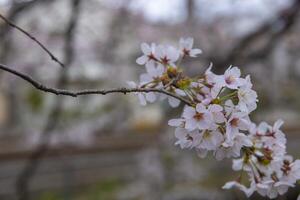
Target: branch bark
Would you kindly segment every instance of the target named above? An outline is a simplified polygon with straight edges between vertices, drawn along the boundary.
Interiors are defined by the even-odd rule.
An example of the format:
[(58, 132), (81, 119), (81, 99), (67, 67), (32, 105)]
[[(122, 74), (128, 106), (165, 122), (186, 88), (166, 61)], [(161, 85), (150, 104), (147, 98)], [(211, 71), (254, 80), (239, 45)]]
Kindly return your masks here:
[(162, 89), (150, 88), (119, 88), (103, 90), (99, 89), (87, 89), (78, 91), (74, 91), (55, 88), (50, 87), (46, 86), (35, 80), (31, 77), (30, 76), (15, 70), (6, 66), (7, 65), (0, 64), (0, 69), (1, 69), (17, 76), (26, 81), (39, 90), (47, 93), (51, 93), (57, 95), (76, 97), (86, 95), (105, 95), (113, 93), (121, 93), (125, 94), (130, 93), (138, 93), (136, 92), (147, 93), (152, 92), (161, 93), (175, 98), (186, 104), (191, 106), (192, 104), (191, 102), (182, 97)]
[(65, 67), (65, 64), (58, 59), (46, 46), (35, 37), (31, 34), (22, 28), (15, 24), (11, 21), (5, 17), (0, 13), (0, 19), (1, 19), (7, 24), (11, 27), (17, 30), (25, 35), (30, 39), (36, 43), (41, 49), (47, 53), (54, 62), (58, 63), (61, 67)]

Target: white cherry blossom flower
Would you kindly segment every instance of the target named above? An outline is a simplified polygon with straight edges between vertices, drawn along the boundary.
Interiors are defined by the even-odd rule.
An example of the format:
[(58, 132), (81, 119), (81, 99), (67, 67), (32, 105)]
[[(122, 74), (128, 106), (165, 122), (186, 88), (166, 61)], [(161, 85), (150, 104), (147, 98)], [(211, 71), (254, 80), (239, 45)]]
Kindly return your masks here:
[(300, 179), (300, 160), (296, 160), (292, 163), (291, 163), (290, 167), (291, 169), (289, 173), (289, 181), (293, 180), (295, 181)]
[[(278, 120), (274, 123), (273, 127), (268, 124), (265, 122), (261, 122), (255, 131), (255, 133), (254, 133), (256, 137), (259, 137), (259, 142), (264, 144), (263, 145), (265, 146), (272, 149), (272, 148), (276, 148), (277, 145), (277, 150), (282, 150), (284, 154), (285, 152), (285, 150), (286, 138), (284, 134), (280, 129), (281, 125), (282, 127), (283, 122), (282, 120)], [(253, 130), (252, 133), (253, 135)]]
[(146, 70), (147, 72), (153, 79), (161, 77), (165, 71), (165, 69), (163, 65), (159, 63), (156, 65), (153, 63), (147, 63), (146, 66)]
[(184, 117), (186, 121), (185, 126), (185, 128), (192, 131), (192, 130), (199, 129), (201, 130), (210, 128), (211, 125), (213, 121), (212, 115), (206, 108), (203, 104), (198, 104), (197, 103), (196, 108), (191, 107), (187, 107), (184, 109), (183, 116)]
[(210, 90), (212, 94), (210, 94), (214, 97), (212, 98), (216, 98), (217, 96), (223, 88), (225, 86), (224, 75), (217, 75), (211, 71), (213, 65), (211, 62), (208, 68), (205, 72), (204, 75), (206, 83), (212, 86)]
[[(167, 99), (170, 106), (174, 108), (179, 106), (180, 104), (180, 100), (171, 96), (165, 95), (166, 94), (161, 94), (160, 99), (160, 100), (164, 100)], [(185, 94), (182, 90), (178, 89), (174, 89), (173, 92), (178, 95), (181, 96), (185, 96)]]
[[(139, 100), (140, 104), (144, 106), (147, 105), (147, 101), (152, 103), (156, 100), (156, 96), (154, 92), (136, 92), (135, 94), (137, 95)], [(138, 86), (135, 82), (131, 81), (129, 81), (126, 83), (130, 86), (128, 87), (135, 88), (139, 88), (139, 84)]]
[(213, 94), (212, 89), (211, 89), (204, 85), (200, 83), (198, 83), (198, 87), (202, 88), (201, 89), (201, 93), (197, 94), (196, 98), (204, 105), (209, 105), (216, 96), (213, 96)]
[[(249, 75), (244, 78), (241, 77), (241, 72), (239, 68), (230, 66), (223, 75), (218, 75), (212, 72), (212, 64), (208, 67), (203, 76), (199, 76), (191, 78), (184, 74), (182, 68), (175, 69), (175, 63), (181, 55), (181, 59), (185, 56), (195, 57), (202, 52), (200, 49), (193, 48), (193, 38), (181, 38), (179, 42), (179, 49), (172, 46), (149, 44), (143, 43), (141, 47), (143, 55), (137, 59), (137, 64), (146, 65), (146, 72), (140, 76), (140, 83), (128, 82), (129, 86), (133, 88), (156, 88), (163, 89), (176, 95), (188, 99), (191, 106), (185, 106), (181, 118), (168, 120), (168, 125), (175, 127), (175, 136), (177, 140), (175, 144), (183, 148), (194, 149), (199, 157), (204, 158), (211, 150), (218, 161), (224, 158), (233, 158), (232, 169), (247, 174), (250, 184), (250, 188), (237, 181), (233, 181), (226, 183), (222, 188), (229, 189), (233, 187), (240, 189), (249, 197), (256, 190), (260, 195), (274, 198), (287, 192), (289, 187), (294, 187), (297, 182), (300, 178), (300, 160), (295, 160), (286, 153), (286, 138), (284, 133), (280, 129), (283, 123), (283, 120), (277, 120), (272, 126), (263, 121), (258, 126), (250, 121), (249, 114), (257, 108), (257, 93), (253, 90), (253, 86)], [(167, 99), (171, 107), (177, 107), (181, 101), (177, 98), (163, 94), (156, 94), (152, 92), (138, 92), (137, 95), (141, 104), (145, 105), (149, 102), (153, 102), (159, 97), (162, 99)], [(176, 74), (176, 81), (174, 78)]]
[(224, 79), (219, 81), (224, 81), (224, 85), (229, 88), (232, 89), (236, 89), (243, 84), (243, 83), (240, 77), (241, 73), (239, 68), (230, 66), (225, 72), (223, 78)]
[(254, 183), (255, 187), (256, 185), (256, 190), (260, 195), (265, 197), (266, 196), (268, 195), (269, 187), (269, 185), (260, 183)]
[(196, 147), (200, 149), (212, 150), (216, 150), (216, 148), (220, 146), (220, 145), (224, 139), (223, 135), (218, 131), (213, 131), (205, 130), (200, 133), (200, 141), (198, 146)]
[(247, 112), (249, 113), (256, 109), (258, 100), (257, 97), (257, 93), (253, 90), (252, 89), (252, 85), (250, 75), (249, 75), (244, 79), (240, 79), (242, 80), (242, 84), (238, 90), (238, 94), (239, 102), (238, 106), (241, 111), (243, 112)]
[(168, 121), (168, 125), (171, 126), (176, 127), (180, 127), (184, 126), (185, 120), (182, 118), (178, 118), (180, 119), (172, 119)]
[(235, 137), (239, 132), (241, 130), (247, 130), (250, 124), (250, 122), (247, 113), (237, 112), (239, 113), (233, 113), (226, 123), (226, 143), (230, 145)]
[(244, 170), (245, 171), (251, 172), (252, 168), (251, 170), (252, 167), (250, 163), (251, 162), (257, 163), (255, 162), (257, 162), (257, 158), (253, 155), (252, 154), (249, 158), (245, 156), (242, 157), (238, 159), (233, 159), (232, 169), (236, 171)]
[(216, 79), (218, 78), (215, 78), (219, 75), (214, 74), (211, 70), (213, 66), (211, 62), (210, 64), (206, 70), (204, 74), (205, 80), (208, 84), (212, 85), (216, 84)]
[(142, 74), (140, 77), (140, 84), (142, 85), (150, 83), (155, 81), (157, 82), (156, 85), (157, 85), (156, 88), (162, 87), (162, 83), (159, 82), (159, 78), (163, 75), (164, 71), (165, 70), (163, 65), (159, 64), (155, 65), (155, 63), (147, 63), (146, 66), (147, 73)]
[(239, 171), (245, 168), (243, 167), (248, 163), (245, 163), (245, 158), (243, 157), (238, 159), (233, 159), (232, 169), (236, 171)]
[(251, 89), (247, 88), (241, 88), (238, 90), (238, 94), (239, 102), (237, 107), (238, 107), (240, 111), (248, 113), (250, 113), (256, 109), (257, 107), (257, 95), (255, 91)]
[[(282, 181), (288, 182), (292, 184), (294, 184), (299, 178), (300, 180), (300, 160), (295, 160), (293, 163), (291, 156), (285, 156), (283, 163), (283, 165), (281, 167), (282, 173), (282, 177), (279, 179)], [(289, 158), (291, 159), (288, 159)]]
[(263, 196), (267, 196), (271, 199), (273, 199), (277, 197), (278, 195), (282, 195), (282, 194), (286, 193), (289, 187), (294, 187), (294, 185), (287, 182), (284, 182), (280, 181), (276, 182), (273, 180), (267, 180), (269, 181), (265, 181), (262, 183), (257, 184), (257, 189), (258, 193), (262, 195)]
[(234, 181), (230, 181), (232, 182), (228, 182), (221, 188), (226, 189), (230, 189), (234, 187), (239, 189), (245, 193), (247, 197), (250, 197), (253, 193), (255, 190), (255, 188), (253, 187), (248, 188), (238, 182)]
[(225, 116), (228, 117), (233, 113), (234, 113), (239, 111), (233, 103), (231, 99), (227, 100), (226, 99), (224, 106)]
[(169, 65), (174, 67), (175, 65), (174, 63), (178, 60), (180, 55), (179, 50), (172, 46), (168, 46), (158, 45), (155, 52), (155, 56), (161, 63), (165, 65)]
[(244, 134), (238, 132), (233, 141), (230, 145), (226, 142), (223, 142), (219, 148), (215, 151), (215, 156), (217, 160), (221, 160), (225, 158), (229, 158), (233, 157), (236, 158), (240, 156), (241, 148), (245, 146), (246, 147), (251, 147), (253, 144), (250, 138)]
[(212, 112), (213, 119), (215, 123), (221, 123), (225, 122), (225, 117), (223, 113), (223, 107), (219, 105), (215, 104), (211, 104), (210, 106), (209, 104), (208, 110), (211, 114)]
[(180, 38), (179, 43), (180, 50), (181, 52), (184, 56), (197, 57), (197, 55), (202, 53), (202, 50), (200, 49), (193, 49), (193, 47), (194, 39), (190, 37), (186, 38)]
[(245, 79), (241, 78), (241, 86), (239, 87), (246, 88), (252, 89), (253, 85), (251, 81), (251, 79), (250, 75), (248, 75), (244, 78)]
[(149, 62), (154, 62), (155, 59), (156, 61), (155, 55), (154, 57), (155, 53), (156, 45), (157, 44), (153, 43), (150, 45), (146, 43), (142, 43), (141, 45), (141, 49), (143, 53), (143, 55), (138, 58), (137, 57), (136, 63), (140, 65), (144, 65)]
[(170, 106), (174, 108), (179, 106), (180, 102), (181, 101), (173, 97), (168, 96), (170, 97), (168, 97), (168, 102)]
[(199, 131), (191, 131), (191, 132), (183, 128), (182, 128), (179, 127), (175, 129), (175, 136), (178, 140), (176, 141), (175, 145), (180, 145), (180, 146), (182, 149), (187, 148), (192, 148), (196, 146), (199, 141), (200, 136), (198, 132)]

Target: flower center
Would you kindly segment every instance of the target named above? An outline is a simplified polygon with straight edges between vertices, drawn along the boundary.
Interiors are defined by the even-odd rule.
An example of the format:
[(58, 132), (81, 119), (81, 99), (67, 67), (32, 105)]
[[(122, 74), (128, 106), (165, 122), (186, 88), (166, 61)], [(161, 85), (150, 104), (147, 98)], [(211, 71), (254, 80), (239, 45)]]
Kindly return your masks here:
[(165, 55), (162, 59), (161, 57), (161, 62), (166, 65), (167, 64), (169, 63), (170, 59), (168, 59)]
[(236, 127), (238, 126), (239, 119), (237, 118), (233, 118), (230, 122), (231, 126)]
[(185, 48), (183, 50), (184, 55), (188, 55), (187, 56), (190, 54), (190, 50), (189, 50)]
[(187, 133), (186, 138), (187, 140), (192, 141), (193, 141), (193, 137), (192, 137), (188, 134)]
[(156, 61), (157, 60), (153, 54), (154, 53), (150, 53), (148, 56), (148, 59), (151, 60), (155, 60)]
[(226, 83), (228, 84), (232, 84), (234, 82), (235, 78), (232, 76), (228, 76), (225, 80)]
[(203, 113), (197, 113), (194, 115), (194, 119), (198, 121), (202, 120), (203, 118)]
[(209, 131), (205, 131), (203, 134), (203, 138), (207, 139), (207, 137), (208, 139), (211, 135)]
[(275, 137), (275, 132), (269, 131), (265, 134), (265, 136), (270, 137), (276, 138)]

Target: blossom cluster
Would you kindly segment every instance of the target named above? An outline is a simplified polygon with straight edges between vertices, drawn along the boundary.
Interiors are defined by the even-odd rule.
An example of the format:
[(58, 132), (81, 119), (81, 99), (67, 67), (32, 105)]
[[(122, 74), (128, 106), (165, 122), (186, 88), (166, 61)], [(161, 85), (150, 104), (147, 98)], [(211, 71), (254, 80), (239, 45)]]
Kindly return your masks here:
[[(280, 128), (283, 124), (283, 120), (277, 120), (272, 127), (264, 121), (258, 125), (252, 122), (249, 116), (257, 107), (257, 93), (253, 90), (253, 86), (249, 75), (243, 78), (239, 67), (231, 66), (221, 76), (212, 72), (212, 65), (210, 65), (203, 75), (192, 77), (185, 75), (180, 61), (188, 57), (197, 57), (203, 51), (193, 48), (193, 38), (180, 38), (179, 47), (143, 43), (141, 47), (143, 55), (136, 60), (139, 65), (145, 66), (147, 72), (140, 76), (140, 82), (137, 84), (133, 82), (127, 82), (133, 88), (153, 88), (167, 91), (179, 97), (186, 99), (184, 108), (181, 117), (169, 120), (168, 125), (175, 127), (176, 144), (183, 148), (194, 149), (201, 158), (206, 157), (209, 152), (218, 160), (230, 157), (233, 161), (232, 169), (240, 172), (236, 180), (228, 182), (223, 186), (224, 190), (235, 187), (243, 191), (249, 197), (256, 191), (263, 196), (274, 198), (287, 192), (289, 187), (294, 187), (300, 176), (300, 160), (295, 160), (286, 153), (286, 138)], [(159, 93), (149, 92), (138, 92), (138, 97), (141, 104), (145, 105), (154, 101), (168, 99), (170, 106), (177, 107), (180, 103), (180, 98)]]

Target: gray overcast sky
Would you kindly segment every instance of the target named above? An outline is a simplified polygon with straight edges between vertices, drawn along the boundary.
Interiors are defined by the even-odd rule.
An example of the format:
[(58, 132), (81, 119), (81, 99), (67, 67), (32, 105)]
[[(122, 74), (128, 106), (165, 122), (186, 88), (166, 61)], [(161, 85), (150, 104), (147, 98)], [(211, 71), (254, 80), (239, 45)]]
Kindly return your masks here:
[[(288, 5), (292, 0), (196, 0), (197, 5), (201, 9), (199, 13), (200, 17), (208, 20), (214, 18), (215, 16), (238, 15), (247, 15), (256, 16), (260, 18), (266, 18), (271, 17), (277, 9)], [(185, 17), (185, 13), (183, 11), (185, 0), (133, 0), (129, 6), (133, 12), (142, 12), (148, 20), (153, 22), (160, 21), (164, 21), (173, 23), (180, 21)], [(99, 2), (104, 2), (111, 5), (111, 6), (116, 5), (120, 2), (126, 3), (128, 0), (107, 0), (105, 1), (99, 0)], [(0, 4), (4, 5), (11, 0), (0, 0)]]
[[(274, 16), (275, 11), (290, 4), (291, 0), (195, 0), (196, 4), (199, 9), (199, 14), (202, 19), (210, 20), (217, 16), (230, 16), (234, 15), (241, 16), (251, 16), (251, 18), (255, 17), (264, 19)], [(148, 20), (153, 22), (160, 21), (172, 22), (181, 21), (185, 17), (184, 6), (185, 0), (132, 0), (129, 6), (133, 12), (142, 12)], [(117, 4), (115, 2), (127, 2), (127, 0), (107, 0), (103, 1), (112, 6)]]

